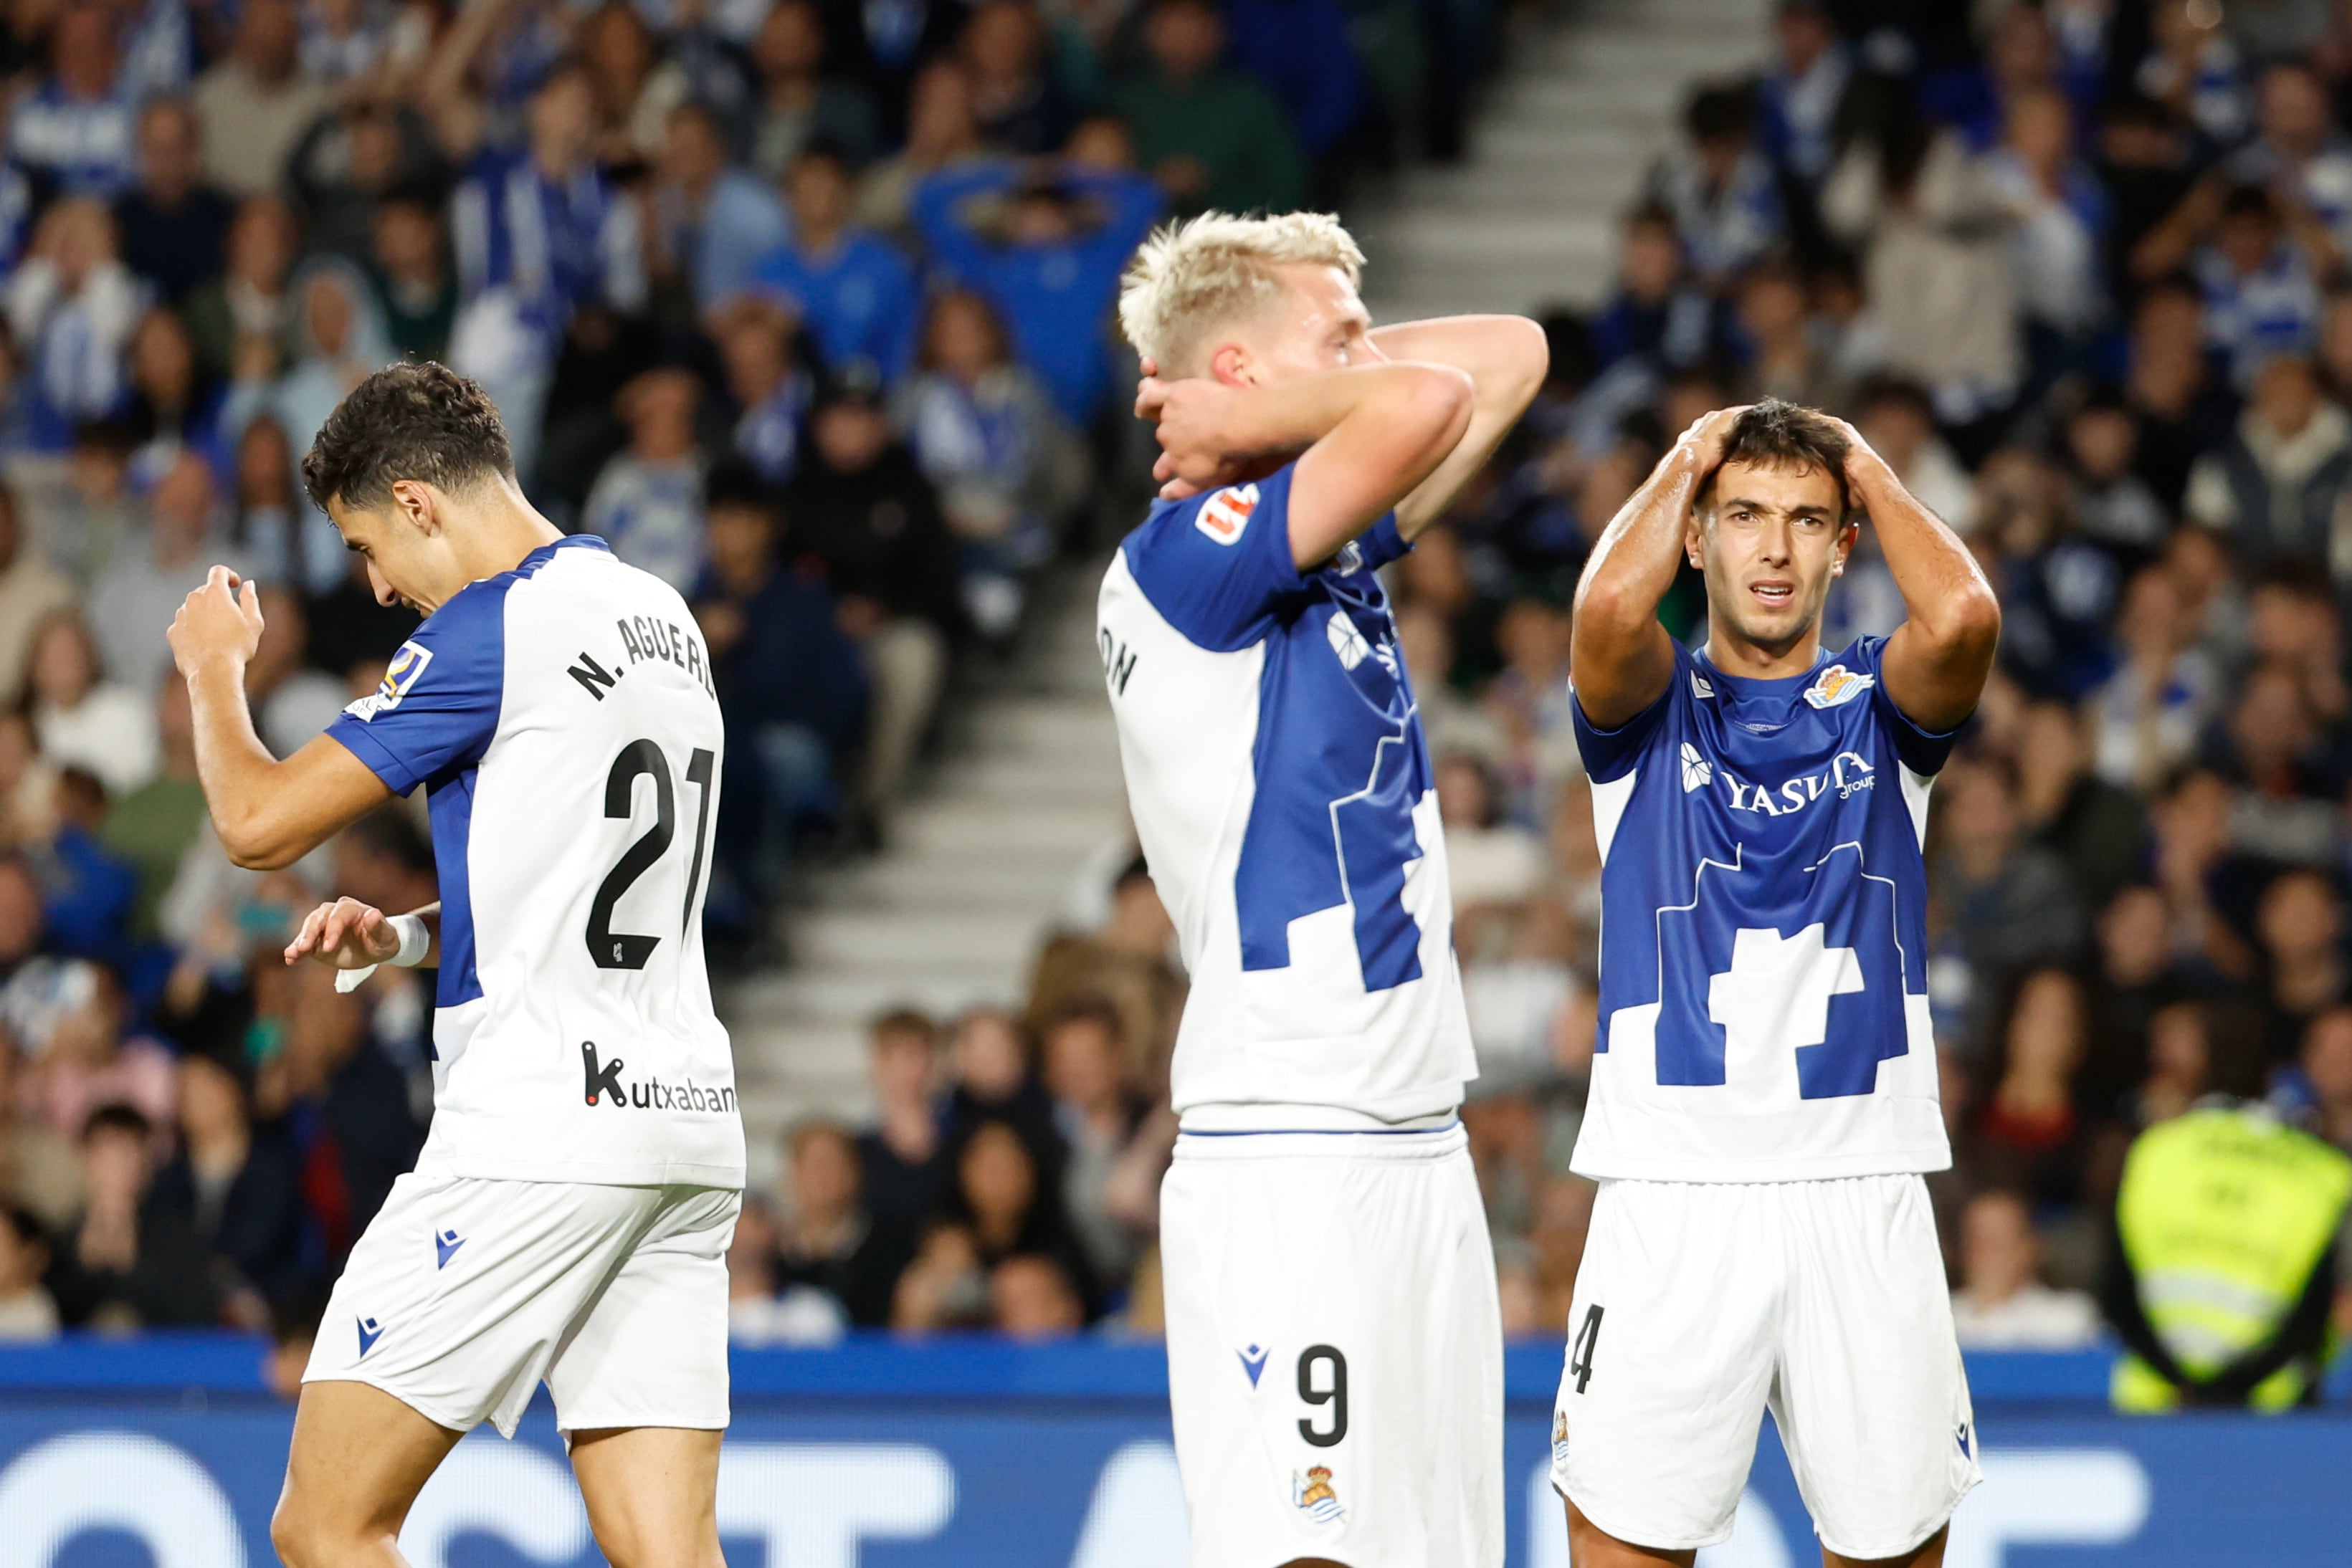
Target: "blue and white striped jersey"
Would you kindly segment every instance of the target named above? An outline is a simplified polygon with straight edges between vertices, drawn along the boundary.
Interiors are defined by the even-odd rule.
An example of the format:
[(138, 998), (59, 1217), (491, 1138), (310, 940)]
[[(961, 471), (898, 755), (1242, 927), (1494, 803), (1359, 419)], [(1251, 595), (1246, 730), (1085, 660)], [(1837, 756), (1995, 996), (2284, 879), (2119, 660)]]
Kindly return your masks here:
[(1924, 841), (1929, 789), (1953, 743), (1912, 724), (1886, 695), (1880, 674), (1885, 638), (1866, 637), (1805, 673), (1774, 680), (1733, 678), (1679, 645), (1668, 691), (1620, 729), (1597, 730), (1576, 710), (1577, 738), (1591, 776), (1598, 841), (1603, 860), (1598, 1051), (1572, 1168), (1583, 1176), (1681, 1181), (1769, 1181), (1936, 1170), (1949, 1165), (1927, 993)]
[(1294, 466), (1264, 480), (1155, 507), (1112, 562), (1099, 595), (1098, 631), (1135, 824), (1157, 886), (1177, 929), (1192, 985), (1172, 1065), (1173, 1104), (1190, 1127), (1247, 1123), (1262, 1106), (1297, 1126), (1294, 1108), (1323, 1108), (1390, 1124), (1452, 1111), (1475, 1069), (1451, 936), (1451, 903), (1430, 758), (1377, 569), (1407, 549), (1391, 517), (1315, 570), (1294, 565), (1287, 513)]
[(426, 788), (443, 906), (435, 1038), (436, 1113), (419, 1169), (467, 1176), (621, 1184), (742, 1185), (744, 1153), (728, 1037), (712, 1010), (699, 927), (724, 742), (709, 658), (689, 611), (675, 591), (584, 535), (538, 548), (512, 571), (469, 584), (428, 618), (394, 658), (379, 691), (352, 704), (328, 731), (398, 794)]

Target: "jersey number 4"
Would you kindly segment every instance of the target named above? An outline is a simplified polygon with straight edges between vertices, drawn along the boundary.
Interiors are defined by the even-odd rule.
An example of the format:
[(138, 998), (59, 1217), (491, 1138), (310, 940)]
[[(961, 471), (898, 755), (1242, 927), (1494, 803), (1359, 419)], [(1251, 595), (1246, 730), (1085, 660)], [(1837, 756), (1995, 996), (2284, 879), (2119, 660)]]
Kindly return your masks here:
[[(676, 832), (676, 793), (667, 759), (656, 741), (641, 737), (624, 747), (608, 772), (604, 798), (604, 817), (625, 821), (632, 817), (635, 781), (641, 775), (653, 779), (657, 820), (624, 852), (600, 884), (592, 903), (583, 939), (591, 956), (600, 969), (642, 970), (662, 938), (658, 936), (613, 931), (611, 924), (616, 904), (628, 889), (668, 851)], [(709, 748), (693, 749), (684, 778), (698, 789), (697, 821), (680, 922), (681, 937), (692, 918), (706, 852), (716, 757)]]

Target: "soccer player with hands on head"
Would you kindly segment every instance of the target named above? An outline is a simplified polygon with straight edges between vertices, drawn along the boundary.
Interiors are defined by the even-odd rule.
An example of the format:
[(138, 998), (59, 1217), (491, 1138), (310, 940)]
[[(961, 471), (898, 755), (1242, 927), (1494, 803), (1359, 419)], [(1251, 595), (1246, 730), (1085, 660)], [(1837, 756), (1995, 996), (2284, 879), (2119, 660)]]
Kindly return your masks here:
[(1307, 213), (1250, 220), (1211, 214), (1156, 235), (1129, 265), (1119, 314), (1145, 369), (1135, 411), (1157, 428), (1160, 498), (1115, 557), (1098, 599), (1098, 636), (1136, 829), (1192, 979), (1171, 1073), (1181, 1133), (1162, 1191), (1162, 1252), (1173, 1428), (1198, 1568), (1344, 1563), (1349, 1568), (1498, 1568), (1503, 1552), (1500, 1322), (1491, 1245), (1457, 1108), (1475, 1067), (1451, 938), (1451, 902), (1428, 751), (1377, 568), (1401, 556), (1490, 455), (1533, 396), (1547, 366), (1541, 330), (1517, 317), (1469, 317), (1374, 328), (1357, 291), (1362, 255), (1335, 219)]
[[(1567, 1500), (1573, 1562), (1582, 1568), (1679, 1563), (1727, 1537), (1769, 1404), (1830, 1563), (1939, 1563), (1950, 1513), (1979, 1476), (1972, 1416), (1923, 1173), (1949, 1166), (1927, 995), (1924, 839), (1931, 786), (1990, 675), (2000, 622), (1995, 597), (1967, 549), (1846, 423), (1769, 399), (1707, 414), (1687, 430), (1605, 529), (1579, 585), (1570, 654), (1576, 736), (1591, 778), (1602, 875), (1599, 1040), (1573, 1168), (1601, 1184), (1570, 1313), (1570, 1343), (1555, 1414), (1553, 1481)], [(1892, 635), (1822, 650), (1821, 612), (1866, 516), (1902, 594), (1908, 618)], [(1697, 649), (1678, 645), (1656, 620), (1658, 603), (1685, 562), (1706, 579), (1707, 634)]]

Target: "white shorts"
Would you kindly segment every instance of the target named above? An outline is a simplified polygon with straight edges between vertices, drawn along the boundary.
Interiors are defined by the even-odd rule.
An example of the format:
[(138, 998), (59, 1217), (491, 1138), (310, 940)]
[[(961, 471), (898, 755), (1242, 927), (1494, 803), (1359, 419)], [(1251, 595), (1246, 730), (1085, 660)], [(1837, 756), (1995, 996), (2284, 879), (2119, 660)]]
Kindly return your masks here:
[(653, 1426), (718, 1429), (729, 1425), (727, 1254), (741, 1199), (737, 1190), (696, 1186), (627, 1186), (410, 1175), (402, 1176), (350, 1256), (320, 1329), (303, 1381), (360, 1381), (384, 1390), (440, 1426), (465, 1432), (488, 1418), (509, 1438), (541, 1380), (549, 1385), (562, 1431)]
[(1918, 1176), (1885, 1175), (1780, 1183), (1684, 1184), (1616, 1179), (1601, 1182), (1570, 1310), (1569, 1354), (1554, 1417), (1554, 1483), (1594, 1526), (1624, 1542), (1654, 1549), (1685, 1551), (1725, 1541), (1753, 1459), (1762, 1413), (1769, 1404), (1822, 1545), (1846, 1557), (1868, 1560), (1907, 1553), (1942, 1527), (1979, 1477), (1973, 1417), (1927, 1193)]
[(1492, 1250), (1465, 1134), (1458, 1124), (1424, 1133), (1183, 1134), (1163, 1185), (1161, 1216), (1171, 1402), (1195, 1568), (1274, 1568), (1301, 1558), (1329, 1558), (1356, 1568), (1498, 1568), (1504, 1558), (1501, 1332)]

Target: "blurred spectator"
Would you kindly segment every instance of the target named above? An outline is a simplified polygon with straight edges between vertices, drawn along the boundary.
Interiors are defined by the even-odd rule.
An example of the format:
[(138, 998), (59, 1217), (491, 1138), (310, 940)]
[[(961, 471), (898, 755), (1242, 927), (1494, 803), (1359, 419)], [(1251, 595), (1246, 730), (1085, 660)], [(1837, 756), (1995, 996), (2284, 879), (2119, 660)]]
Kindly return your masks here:
[(935, 174), (913, 196), (913, 216), (936, 264), (946, 275), (984, 294), (1010, 327), (1012, 341), (1071, 425), (1087, 429), (1100, 411), (1111, 380), (1106, 328), (1122, 268), (1160, 210), (1160, 196), (1150, 181), (1125, 170), (1089, 170), (1065, 163), (1057, 172), (1042, 176), (1005, 163), (982, 163)]
[(1174, 960), (1176, 932), (1139, 852), (1119, 868), (1110, 890), (1109, 905), (1098, 927), (1085, 935), (1065, 933), (1050, 939), (1040, 953), (1028, 989), (1030, 1027), (1039, 1030), (1065, 1006), (1091, 998), (1108, 1000), (1120, 1016), (1118, 1036), (1129, 1053), (1124, 1074), (1130, 1082), (1164, 1098), (1168, 1067), (1186, 987)]
[(2090, 333), (2105, 313), (2098, 241), (2107, 218), (2105, 192), (2077, 156), (2072, 109), (2063, 94), (2052, 86), (2019, 92), (2008, 105), (2001, 148), (1993, 160), (1993, 175), (2011, 225), (2011, 257), (2016, 296), (2026, 330), (2030, 371), (2036, 386), (2046, 387), (2077, 365)]
[(67, 5), (55, 11), (48, 41), (49, 74), (16, 103), (6, 129), (10, 157), (68, 196), (113, 196), (131, 183), (134, 163), (134, 98), (121, 80), (114, 15), (102, 5), (86, 3)]
[(1014, 1256), (1041, 1255), (1055, 1261), (1081, 1293), (1082, 1309), (1092, 1278), (1049, 1171), (1042, 1168), (1030, 1143), (1011, 1122), (990, 1118), (971, 1123), (960, 1140), (940, 1215), (969, 1234), (979, 1266), (985, 1271)]
[(291, 361), (272, 383), (240, 372), (224, 419), (236, 429), (264, 409), (277, 420), (289, 438), (305, 450), (345, 393), (391, 359), (392, 352), (376, 309), (374, 293), (353, 264), (328, 257), (310, 264), (296, 277), (291, 291), (295, 303)]
[(275, 757), (285, 758), (324, 731), (348, 703), (342, 683), (307, 664), (308, 620), (301, 598), (289, 588), (271, 583), (257, 590), (264, 623), (247, 669), (247, 691), (259, 737)]
[(1506, 821), (1505, 803), (1490, 768), (1474, 754), (1453, 753), (1439, 760), (1434, 781), (1445, 836), (1448, 875), (1459, 923), (1482, 905), (1495, 904), (1516, 905), (1536, 894), (1544, 873), (1544, 850), (1540, 837), (1522, 825)]
[(39, 1221), (26, 1209), (14, 1203), (0, 1202), (0, 1341), (11, 1343), (37, 1343), (55, 1338), (60, 1326), (58, 1306), (42, 1281), (52, 1254)]
[(2088, 1021), (2080, 984), (2063, 969), (2037, 967), (2017, 984), (2003, 1030), (1999, 1077), (1980, 1113), (1978, 1132), (1988, 1146), (2020, 1169), (2032, 1197), (2042, 1204), (2065, 1205), (2077, 1197), (2083, 1130), (2072, 1086), (2088, 1054)]
[[(1051, 553), (1053, 523), (1076, 504), (1084, 481), (1084, 462), (1037, 379), (1016, 357), (1001, 319), (983, 297), (965, 289), (934, 294), (927, 316), (916, 372), (894, 398), (894, 420), (919, 466), (939, 490), (943, 516), (968, 549), (990, 559), (991, 575), (1001, 586), (992, 601), (1019, 609), (1018, 572)], [(1000, 616), (992, 631), (1001, 635), (1010, 628)]]
[(2187, 0), (2159, 0), (2150, 8), (2153, 47), (2137, 68), (2137, 88), (2163, 103), (2215, 145), (2234, 145), (2247, 127), (2250, 112), (2239, 51), (2222, 29), (2221, 11)]
[(961, 66), (949, 59), (928, 64), (912, 80), (906, 140), (898, 151), (865, 169), (855, 209), (857, 221), (903, 244), (916, 240), (910, 214), (914, 192), (928, 177), (979, 160), (986, 151), (975, 119), (970, 78)]
[(2191, 631), (2174, 576), (2159, 566), (2137, 572), (2126, 588), (2116, 628), (2124, 663), (2090, 701), (2096, 770), (2109, 783), (2146, 794), (2192, 757), (2220, 695), (2216, 672), (2192, 643)]
[(860, 804), (877, 821), (899, 794), (940, 692), (950, 636), (962, 625), (956, 549), (933, 489), (904, 446), (894, 440), (877, 385), (852, 379), (834, 386), (820, 402), (811, 422), (812, 446), (783, 497), (797, 548), (815, 557), (841, 601), (841, 624), (862, 646), (873, 690)]
[(128, 405), (122, 415), (143, 444), (132, 463), (143, 478), (156, 477), (183, 449), (191, 450), (212, 464), (219, 461), (218, 424), (222, 401), (217, 388), (202, 371), (192, 339), (177, 314), (157, 306), (145, 311), (127, 345)]
[(33, 643), (29, 677), (32, 714), (42, 753), (56, 766), (83, 766), (118, 794), (134, 790), (155, 772), (159, 761), (157, 738), (145, 690), (105, 680), (97, 648), (79, 615), (68, 610), (55, 612), (40, 622)]
[(1692, 267), (1703, 284), (1719, 292), (1748, 266), (1761, 257), (1784, 237), (1787, 226), (1775, 174), (1766, 156), (1753, 145), (1754, 99), (1747, 90), (1712, 84), (1696, 89), (1687, 99), (1683, 114), (1685, 139), (1659, 160), (1647, 175), (1647, 197), (1670, 213)]
[(803, 422), (814, 394), (812, 379), (795, 361), (793, 324), (785, 309), (771, 302), (743, 297), (716, 313), (713, 326), (730, 397), (740, 411), (732, 434), (735, 453), (766, 484), (778, 486), (790, 479), (801, 458)]
[(1005, 1259), (991, 1270), (988, 1282), (994, 1327), (1017, 1341), (1035, 1342), (1072, 1335), (1083, 1331), (1086, 1320), (1084, 1302), (1064, 1269), (1052, 1257), (1021, 1253)]
[(299, 244), (292, 213), (274, 193), (247, 198), (239, 204), (226, 240), (226, 270), (189, 295), (184, 312), (206, 371), (216, 378), (263, 379), (275, 375), (290, 349), (295, 305), (287, 287)]
[(856, 1137), (864, 1198), (877, 1223), (911, 1233), (935, 1205), (944, 1175), (940, 1100), (940, 1053), (937, 1025), (924, 1013), (903, 1008), (881, 1014), (869, 1027), (869, 1073), (876, 1107), (873, 1124)]
[(855, 225), (851, 172), (841, 152), (823, 144), (811, 144), (793, 158), (782, 179), (793, 230), (790, 240), (767, 253), (754, 269), (755, 285), (788, 304), (835, 375), (848, 373), (860, 361), (887, 379), (895, 379), (911, 360), (920, 297), (913, 268), (889, 242)]
[(151, 1199), (154, 1176), (153, 1123), (129, 1104), (108, 1103), (95, 1109), (79, 1136), (86, 1205), (77, 1223), (53, 1251), (47, 1283), (64, 1322), (70, 1326), (111, 1329), (205, 1326), (215, 1322), (221, 1301), (197, 1236)]
[(830, 1122), (803, 1123), (787, 1133), (786, 1145), (793, 1205), (779, 1231), (775, 1276), (779, 1291), (808, 1287), (831, 1299), (847, 1323), (863, 1329), (887, 1325), (895, 1283), (908, 1257), (911, 1237), (902, 1229), (880, 1228), (860, 1205), (861, 1167), (856, 1141), (846, 1128)]
[(31, 858), (44, 883), (44, 917), (52, 949), (61, 955), (122, 962), (138, 889), (137, 872), (109, 851), (99, 837), (109, 815), (105, 786), (84, 768), (68, 767), (59, 771), (54, 794), (54, 824), (47, 841), (33, 851)]
[(1849, 408), (1853, 392), (1813, 325), (1808, 282), (1793, 263), (1784, 258), (1768, 258), (1748, 268), (1739, 280), (1736, 293), (1738, 327), (1743, 340), (1745, 381), (1740, 395), (1749, 400), (1773, 395), (1812, 407)]
[(751, 46), (751, 59), (760, 77), (760, 93), (751, 137), (751, 168), (771, 181), (780, 176), (805, 147), (821, 144), (840, 148), (851, 161), (862, 164), (872, 153), (881, 135), (877, 106), (864, 86), (826, 70), (825, 23), (820, 7), (804, 0), (786, 0), (769, 8)]
[(331, 89), (307, 69), (301, 58), (299, 12), (290, 0), (247, 0), (236, 15), (232, 51), (200, 79), (193, 94), (195, 111), (203, 124), (204, 165), (210, 179), (235, 196), (273, 193), (284, 180), (292, 151), (303, 132), (331, 105)]
[(2081, 948), (2084, 916), (2063, 861), (2023, 837), (2015, 771), (2004, 759), (1975, 757), (1948, 768), (1938, 783), (1938, 852), (1931, 862), (1943, 915), (1968, 960), (1973, 994), (1983, 999), (1997, 997), (2026, 964), (2065, 963)]
[[(200, 455), (184, 450), (174, 458), (154, 488), (147, 528), (117, 539), (106, 567), (89, 591), (89, 602), (92, 624), (109, 676), (145, 695), (172, 674), (172, 658), (166, 634), (187, 593), (203, 585), (211, 566), (225, 563), (215, 535), (219, 508), (213, 472)], [(142, 780), (144, 773), (120, 783), (101, 768), (112, 787), (126, 788)], [(225, 562), (242, 572), (247, 563), (230, 559)]]
[(700, 397), (699, 382), (686, 370), (667, 368), (648, 371), (623, 390), (618, 409), (630, 432), (629, 445), (605, 464), (589, 495), (583, 518), (584, 528), (609, 539), (620, 558), (663, 579), (682, 592), (691, 592), (705, 563), (703, 461), (696, 442), (696, 418)]
[(0, 709), (14, 708), (24, 695), (37, 632), (54, 612), (71, 607), (75, 591), (71, 580), (28, 544), (15, 489), (0, 479)]
[(305, 1219), (296, 1154), (280, 1128), (254, 1126), (244, 1084), (230, 1069), (206, 1057), (190, 1057), (179, 1068), (178, 1094), (180, 1152), (158, 1173), (150, 1202), (163, 1221), (184, 1229), (214, 1260), (209, 1271), (229, 1320), (249, 1330), (267, 1326), (269, 1302), (291, 1299), (310, 1282), (302, 1266)]
[(2091, 745), (2079, 711), (2063, 701), (2047, 700), (2032, 704), (2024, 716), (2018, 751), (2021, 814), (2030, 832), (2065, 862), (2072, 886), (2088, 907), (2103, 907), (2129, 882), (2144, 873), (2152, 844), (2141, 804), (2126, 791), (2098, 778), (2094, 771)]
[(1908, 86), (1887, 78), (1858, 78), (1839, 114), (1848, 134), (1822, 194), (1822, 219), (1839, 239), (1864, 251), (1869, 327), (1885, 368), (1928, 388), (1940, 418), (1964, 424), (2002, 408), (2017, 391), (2021, 376), (2015, 290), (2005, 238), (2001, 194), (1993, 170), (1956, 131), (1927, 122)]
[[(667, 265), (682, 274), (698, 311), (705, 312), (749, 287), (761, 259), (786, 241), (789, 227), (782, 207), (770, 187), (746, 170), (730, 166), (726, 131), (715, 111), (701, 104), (688, 101), (668, 111), (652, 198), (659, 243), (655, 271)], [(794, 12), (814, 13), (804, 3), (777, 6), (767, 26), (772, 29), (777, 16)]]
[(1952, 1305), (1959, 1342), (1964, 1350), (2081, 1350), (2096, 1343), (2102, 1328), (2096, 1301), (2085, 1292), (2051, 1288), (2040, 1279), (2041, 1245), (2026, 1199), (2012, 1191), (1994, 1190), (1979, 1194), (1967, 1204), (1961, 1221), (1961, 1286), (1953, 1292)]
[(1808, 185), (1816, 185), (1827, 174), (1832, 155), (1832, 121), (1853, 68), (1850, 51), (1840, 37), (1829, 6), (1818, 0), (1786, 0), (1775, 8), (1772, 24), (1773, 62), (1759, 83), (1762, 141), (1771, 156)]
[(1178, 213), (1188, 214), (1211, 207), (1228, 212), (1282, 212), (1298, 207), (1306, 198), (1307, 172), (1299, 141), (1276, 98), (1259, 82), (1222, 62), (1227, 40), (1224, 23), (1208, 0), (1154, 0), (1142, 22), (1143, 64), (1114, 92), (1113, 105), (1132, 128), (1139, 156)]
[(2339, 257), (2352, 254), (2352, 152), (2335, 125), (2327, 87), (2313, 66), (2304, 59), (2275, 57), (2264, 68), (2256, 86), (2256, 138), (2232, 156), (2226, 166), (2231, 178), (2267, 188), (2281, 199), (2297, 203), (2329, 233)]
[(1045, 1021), (1040, 1031), (1045, 1088), (1054, 1099), (1055, 1124), (1068, 1152), (1062, 1174), (1062, 1200), (1097, 1280), (1122, 1280), (1131, 1272), (1157, 1218), (1157, 1186), (1173, 1145), (1172, 1121), (1151, 1124), (1147, 1105), (1133, 1085), (1122, 1017), (1116, 1006), (1100, 998), (1077, 998), (1065, 1003)]
[(976, 120), (983, 139), (1018, 156), (1038, 156), (1059, 151), (1067, 136), (1076, 113), (1068, 97), (1047, 68), (1045, 26), (1030, 0), (984, 0), (971, 9), (958, 37), (956, 54), (969, 76)]
[(2126, 569), (2154, 559), (2171, 526), (2167, 507), (2137, 469), (2141, 436), (2136, 413), (2119, 394), (2099, 391), (2084, 399), (2067, 415), (2063, 433), (2064, 451), (2074, 482), (2075, 517), (2083, 537), (2102, 547)]
[(1643, 205), (1629, 213), (1622, 225), (1616, 290), (1592, 323), (1593, 347), (1603, 365), (1632, 358), (1654, 373), (1696, 364), (1715, 349), (1718, 329), (1713, 302), (1685, 276), (1684, 246), (1672, 214), (1661, 206)]
[(975, 1129), (985, 1123), (1001, 1123), (1020, 1134), (1038, 1166), (1058, 1166), (1062, 1148), (1052, 1102), (1035, 1075), (1030, 1038), (1020, 1020), (1003, 1009), (983, 1007), (969, 1009), (956, 1020), (949, 1035), (948, 1062), (951, 1083), (946, 1119), (950, 1139), (959, 1152)]
[(446, 355), (458, 306), (458, 292), (450, 264), (446, 226), (438, 204), (424, 190), (394, 190), (375, 204), (371, 215), (366, 275), (373, 292), (373, 306), (391, 355), (415, 360), (439, 360)]
[(2298, 869), (2281, 873), (2265, 887), (2257, 906), (2256, 931), (2263, 956), (2265, 1013), (2261, 1054), (2269, 1064), (2284, 1067), (2295, 1061), (2313, 1021), (2352, 998), (2352, 970), (2345, 962), (2343, 904), (2332, 878), (2318, 872)]
[(746, 895), (763, 906), (779, 896), (793, 835), (802, 826), (840, 812), (866, 716), (870, 691), (857, 647), (837, 625), (835, 601), (821, 582), (779, 563), (777, 510), (767, 491), (744, 475), (721, 473), (711, 486), (707, 528), (709, 564), (693, 597), (695, 613), (706, 642), (729, 738), (719, 830), (722, 850), (713, 868), (713, 900)]
[(2201, 456), (2190, 473), (2185, 507), (2189, 519), (2228, 536), (2232, 552), (2253, 566), (2289, 561), (2320, 570), (2335, 564), (2340, 576), (2352, 570), (2352, 561), (2331, 560), (2342, 549), (2334, 543), (2352, 523), (2345, 509), (2352, 484), (2352, 417), (2325, 397), (2313, 365), (2302, 358), (2283, 353), (2266, 360), (2254, 378), (2252, 395), (2233, 435), (2217, 450)]
[(134, 274), (154, 285), (164, 303), (176, 306), (199, 284), (223, 269), (226, 235), (236, 208), (227, 196), (205, 180), (202, 152), (202, 121), (185, 99), (161, 98), (142, 107), (137, 122), (137, 185), (116, 200), (113, 210), (124, 262)]
[(2314, 1019), (2305, 1035), (2299, 1064), (2308, 1095), (2308, 1129), (2337, 1148), (2352, 1154), (2352, 1008), (2337, 1006)]
[(1261, 0), (1255, 4), (1228, 7), (1222, 13), (1229, 36), (1227, 57), (1233, 65), (1265, 85), (1283, 109), (1307, 157), (1323, 165), (1342, 152), (1368, 106), (1366, 76), (1351, 10), (1339, 0)]
[(97, 197), (77, 197), (57, 203), (41, 216), (26, 259), (10, 274), (0, 295), (8, 330), (26, 353), (35, 439), (47, 449), (62, 448), (72, 425), (109, 414), (124, 387), (121, 354), (142, 313), (144, 289), (120, 259), (112, 214)]
[(184, 681), (168, 680), (158, 685), (154, 699), (161, 766), (149, 780), (120, 797), (108, 813), (103, 836), (108, 848), (134, 869), (139, 878), (139, 897), (132, 923), (133, 934), (142, 938), (154, 936), (159, 907), (186, 853), (205, 831), (210, 818), (197, 771), (191, 704)]

